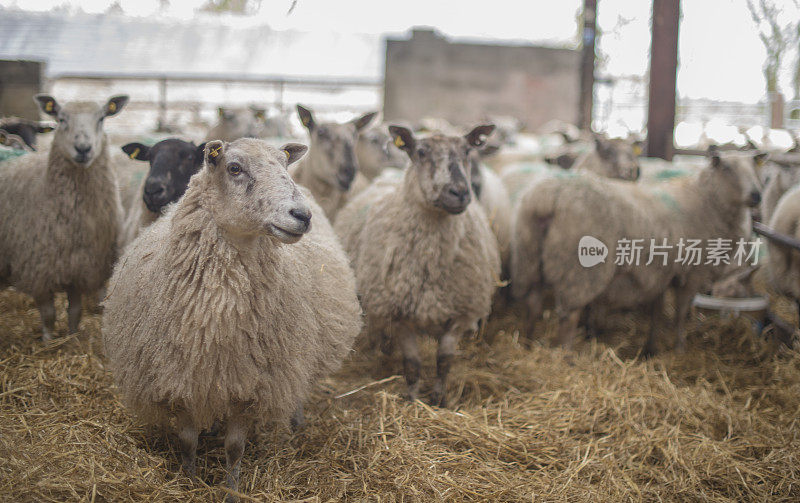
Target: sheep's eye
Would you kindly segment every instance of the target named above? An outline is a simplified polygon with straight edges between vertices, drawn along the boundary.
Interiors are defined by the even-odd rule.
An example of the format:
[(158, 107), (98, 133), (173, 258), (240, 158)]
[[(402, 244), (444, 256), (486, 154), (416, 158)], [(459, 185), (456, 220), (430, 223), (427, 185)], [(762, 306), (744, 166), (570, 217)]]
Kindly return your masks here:
[(237, 164), (232, 164), (228, 165), (228, 171), (230, 175), (235, 176), (236, 176), (240, 175), (242, 171), (241, 167)]
[(417, 155), (422, 158), (423, 156), (424, 158), (427, 154), (426, 150), (421, 148), (417, 150)]

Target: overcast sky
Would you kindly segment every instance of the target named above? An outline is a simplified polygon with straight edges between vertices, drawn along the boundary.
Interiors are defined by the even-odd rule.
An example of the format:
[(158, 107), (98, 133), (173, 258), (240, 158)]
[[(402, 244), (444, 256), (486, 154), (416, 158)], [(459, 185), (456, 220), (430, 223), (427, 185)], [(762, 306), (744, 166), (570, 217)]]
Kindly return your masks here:
[[(224, 16), (219, 22), (251, 24), (266, 23), (276, 29), (294, 29), (304, 31), (331, 31), (347, 33), (368, 33), (403, 32), (415, 25), (433, 26), (445, 34), (458, 37), (520, 40), (574, 46), (576, 38), (576, 16), (582, 0), (438, 0), (403, 0), (399, 2), (372, 0), (300, 0), (292, 13), (287, 15), (291, 0), (263, 0), (259, 12), (247, 18)], [(761, 69), (765, 53), (747, 9), (745, 0), (684, 0), (680, 37), (678, 91), (681, 96), (750, 102), (758, 101), (764, 94), (764, 80)], [(643, 75), (648, 68), (650, 2), (646, 0), (598, 0), (600, 26), (606, 33), (601, 45), (608, 58), (605, 71), (612, 75)], [(169, 0), (169, 6), (164, 10), (160, 0), (120, 0), (124, 12), (131, 15), (191, 19), (205, 0)], [(112, 2), (100, 0), (0, 0), (0, 5), (36, 10), (64, 7), (93, 13), (106, 11)], [(781, 83), (785, 96), (792, 98), (790, 75), (796, 52), (786, 59)], [(783, 0), (787, 17), (799, 15), (792, 0)]]

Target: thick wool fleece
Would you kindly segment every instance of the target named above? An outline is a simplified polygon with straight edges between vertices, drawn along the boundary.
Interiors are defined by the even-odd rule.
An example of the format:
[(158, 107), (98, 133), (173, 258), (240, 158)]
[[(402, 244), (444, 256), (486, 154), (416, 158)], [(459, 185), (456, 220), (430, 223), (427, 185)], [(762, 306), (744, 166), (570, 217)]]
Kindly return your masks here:
[(358, 288), (372, 333), (383, 331), (394, 321), (410, 322), (421, 332), (438, 338), (449, 326), (473, 327), (490, 312), (493, 294), (499, 281), (500, 261), (496, 242), (480, 204), (470, 204), (462, 214), (452, 216), (432, 207), (423, 199), (415, 169), (406, 169), (403, 181), (394, 187), (389, 183), (375, 183), (369, 192), (354, 200), (352, 212), (363, 215), (363, 225), (359, 231), (351, 218), (336, 225), (355, 268)]
[(214, 219), (215, 210), (204, 196), (211, 179), (207, 168), (194, 176), (184, 197), (131, 244), (114, 271), (105, 308), (103, 332), (105, 347), (118, 385), (127, 404), (147, 421), (163, 424), (174, 410), (185, 410), (198, 427), (210, 427), (215, 420), (225, 420), (241, 405), (248, 406), (248, 413), (258, 419), (284, 420), (306, 396), (315, 380), (339, 367), (361, 327), (361, 312), (355, 292), (355, 281), (346, 257), (320, 208), (308, 198), (314, 217), (312, 230), (295, 244), (287, 245), (265, 235), (243, 243), (226, 238)]
[(122, 212), (115, 174), (109, 165), (108, 151), (105, 145), (90, 166), (75, 166), (55, 148), (26, 155), (0, 164), (0, 285), (11, 285), (39, 300), (70, 287), (82, 293), (89, 293), (98, 290), (110, 276), (116, 256), (118, 232)]
[[(768, 240), (767, 245), (767, 268), (772, 284), (779, 292), (796, 300), (800, 300), (800, 259), (796, 251)], [(800, 238), (800, 187), (795, 187), (784, 194), (775, 208), (774, 214), (769, 222), (769, 226), (779, 233), (792, 237), (796, 239)]]

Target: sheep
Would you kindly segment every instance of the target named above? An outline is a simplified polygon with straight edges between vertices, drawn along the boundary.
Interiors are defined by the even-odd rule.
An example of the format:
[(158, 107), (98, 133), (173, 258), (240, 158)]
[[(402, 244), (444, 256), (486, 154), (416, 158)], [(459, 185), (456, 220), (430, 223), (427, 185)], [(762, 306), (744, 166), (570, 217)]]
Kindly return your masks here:
[(21, 136), (9, 133), (5, 129), (0, 129), (0, 146), (8, 147), (11, 149), (22, 152), (30, 152), (35, 150), (27, 144)]
[(394, 146), (386, 126), (381, 125), (362, 130), (359, 135), (356, 146), (356, 154), (359, 170), (367, 179), (372, 180), (378, 176), (385, 168), (403, 168), (405, 164), (405, 155)]
[(762, 171), (764, 175), (765, 186), (759, 212), (760, 221), (769, 222), (780, 199), (789, 189), (800, 183), (800, 166), (788, 164), (780, 164), (773, 162), (769, 162)]
[(465, 333), (476, 329), (478, 322), (489, 314), (500, 271), (500, 259), (496, 240), (480, 205), (471, 204), (469, 152), (482, 145), (495, 126), (482, 124), (463, 137), (436, 135), (418, 139), (407, 127), (389, 126), (395, 143), (411, 159), (400, 184), (377, 182), (347, 205), (335, 226), (355, 270), (358, 289), (366, 315), (370, 334), (378, 336), (384, 354), (391, 354), (392, 332), (398, 334), (404, 358), (404, 372), (410, 400), (416, 400), (419, 392), (420, 360), (417, 345), (417, 333), (423, 333), (438, 339), (437, 376), (433, 389), (432, 404), (446, 406), (446, 379), (460, 338)]
[(261, 126), (259, 116), (263, 118), (263, 111), (258, 109), (250, 108), (232, 108), (218, 107), (218, 121), (207, 134), (204, 141), (208, 141), (216, 139), (229, 142), (245, 137), (254, 138), (258, 137), (260, 132)]
[(73, 102), (60, 106), (53, 97), (41, 94), (34, 97), (42, 111), (58, 120), (58, 126), (49, 152), (34, 152), (0, 164), (0, 285), (10, 285), (33, 297), (39, 308), (42, 324), (42, 340), (51, 340), (55, 322), (54, 292), (66, 291), (68, 299), (68, 326), (70, 334), (77, 332), (81, 314), (81, 295), (99, 290), (110, 275), (116, 256), (116, 246), (121, 210), (115, 174), (110, 164), (106, 136), (103, 130), (103, 119), (119, 114), (128, 101), (128, 96), (114, 96), (103, 107), (93, 103)]
[(160, 141), (151, 147), (138, 143), (125, 144), (121, 149), (131, 160), (148, 162), (150, 167), (146, 177), (142, 177), (135, 199), (131, 200), (127, 208), (120, 241), (121, 248), (130, 243), (144, 228), (152, 223), (159, 217), (166, 206), (179, 200), (185, 192), (191, 177), (201, 168), (204, 157), (204, 143), (197, 147), (194, 143), (174, 138)]
[(361, 328), (361, 311), (355, 291), (355, 280), (343, 250), (318, 204), (288, 176), (287, 168), (305, 154), (307, 147), (293, 142), (276, 149), (257, 139), (240, 139), (233, 142), (211, 141), (205, 145), (203, 169), (191, 179), (186, 194), (129, 246), (114, 270), (105, 307), (102, 332), (105, 350), (124, 402), (145, 421), (166, 427), (174, 417), (181, 446), (183, 471), (194, 476), (198, 432), (218, 421), (228, 426), (225, 441), (229, 489), (237, 491), (243, 446), (251, 426), (266, 419), (285, 420), (301, 405), (314, 381), (338, 368)]
[[(749, 209), (760, 202), (760, 185), (753, 166), (764, 155), (721, 154), (713, 150), (708, 165), (693, 176), (653, 185), (613, 180), (587, 173), (571, 177), (546, 177), (528, 186), (520, 198), (512, 222), (511, 282), (512, 297), (527, 302), (529, 316), (525, 329), (529, 340), (533, 335), (533, 324), (542, 310), (542, 298), (546, 290), (552, 290), (559, 327), (560, 343), (571, 346), (581, 309), (594, 303), (613, 309), (649, 305), (654, 316), (644, 353), (655, 354), (655, 318), (660, 310), (664, 292), (674, 283), (676, 291), (677, 351), (685, 350), (684, 323), (694, 294), (725, 270), (720, 266), (675, 263), (680, 239), (742, 239), (749, 236)], [(647, 266), (624, 263), (619, 266), (613, 248), (622, 239), (643, 239), (646, 247), (641, 254), (645, 264), (650, 259), (657, 261)], [(587, 236), (594, 238), (608, 247), (609, 258), (582, 268), (576, 255), (582, 240)], [(650, 253), (651, 238), (656, 245), (669, 244), (665, 257)], [(603, 248), (595, 243), (591, 247), (597, 250)], [(590, 245), (581, 244), (585, 252)]]
[(616, 178), (624, 180), (637, 180), (640, 175), (640, 169), (637, 157), (637, 152), (641, 152), (641, 147), (622, 139), (608, 139), (596, 134), (594, 140), (595, 148), (579, 156), (570, 169), (578, 171), (589, 171), (610, 178)]
[[(767, 248), (766, 267), (771, 284), (778, 293), (790, 297), (797, 305), (798, 313), (800, 313), (800, 263), (797, 251), (768, 239)], [(778, 233), (797, 239), (800, 237), (800, 186), (795, 186), (783, 195), (775, 208), (774, 213), (769, 221), (769, 226)]]
[(9, 135), (14, 135), (22, 140), (26, 146), (26, 150), (36, 151), (36, 135), (50, 132), (55, 129), (53, 125), (49, 123), (33, 121), (16, 117), (4, 117), (0, 119), (0, 129)]
[(337, 213), (346, 203), (348, 199), (361, 191), (369, 185), (369, 180), (359, 173), (358, 161), (355, 152), (355, 146), (359, 133), (367, 127), (378, 112), (369, 113), (343, 124), (331, 122), (317, 123), (311, 110), (300, 105), (296, 105), (301, 122), (308, 131), (310, 136), (309, 153), (303, 161), (294, 166), (291, 172), (293, 179), (298, 183), (309, 189), (329, 220), (334, 221)]
[(480, 160), (480, 155), (477, 150), (470, 153), (471, 171), (471, 186), (478, 202), (482, 206), (490, 224), (491, 229), (497, 240), (503, 272), (502, 276), (504, 280), (507, 276), (507, 269), (510, 257), (510, 229), (512, 213), (511, 198), (501, 178), (492, 170), (484, 165)]

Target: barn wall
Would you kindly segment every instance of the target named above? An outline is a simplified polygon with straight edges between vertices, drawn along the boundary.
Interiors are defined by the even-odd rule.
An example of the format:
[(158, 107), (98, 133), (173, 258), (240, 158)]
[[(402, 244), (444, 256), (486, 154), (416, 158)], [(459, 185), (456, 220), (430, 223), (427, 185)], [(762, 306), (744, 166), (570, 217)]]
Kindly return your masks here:
[(429, 30), (414, 30), (410, 40), (386, 40), (385, 82), (384, 87), (384, 114), (388, 121), (413, 121), (432, 116), (442, 117), (456, 124), (472, 123), (482, 119), (486, 114), (509, 115), (519, 118), (530, 128), (535, 128), (553, 119), (573, 122), (577, 119), (579, 95), (579, 51), (526, 45), (506, 46), (484, 44), (452, 43)]
[(18, 116), (34, 120), (40, 119), (38, 109), (32, 98), (36, 94), (40, 92), (44, 67), (43, 62), (8, 60), (0, 60), (0, 116)]

